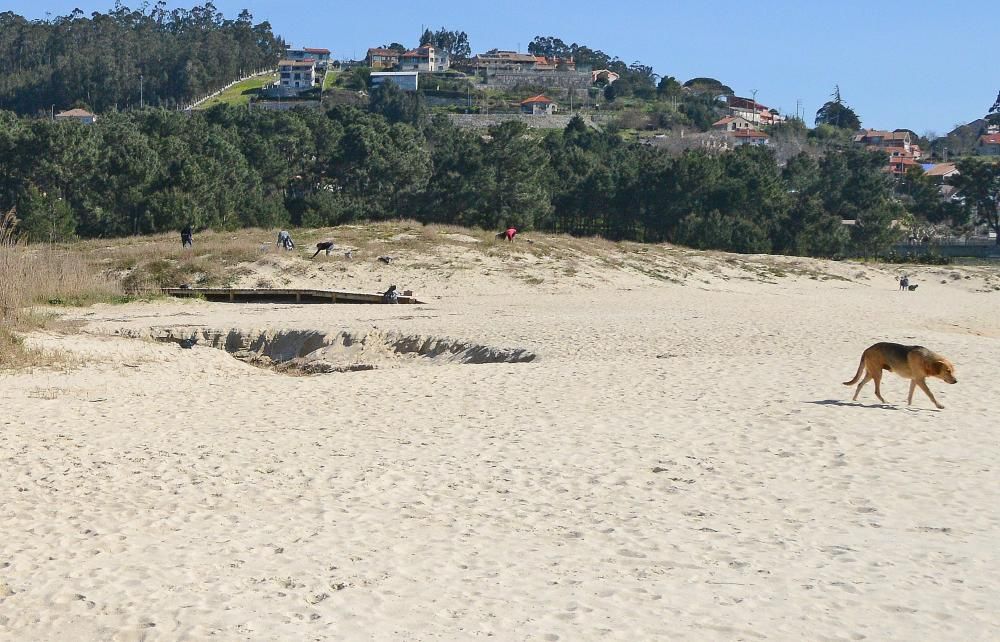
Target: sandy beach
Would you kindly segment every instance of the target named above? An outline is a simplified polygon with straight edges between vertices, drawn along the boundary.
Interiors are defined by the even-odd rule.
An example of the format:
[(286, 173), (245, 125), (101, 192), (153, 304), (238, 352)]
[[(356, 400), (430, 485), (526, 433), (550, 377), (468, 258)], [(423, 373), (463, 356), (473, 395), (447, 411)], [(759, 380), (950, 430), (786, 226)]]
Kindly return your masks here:
[[(407, 258), (381, 268), (324, 262), (291, 285), (413, 288), (424, 304), (406, 306), (234, 304), (168, 300), (62, 311), (80, 332), (35, 334), (33, 344), (74, 354), (72, 367), (0, 375), (3, 538), (0, 547), (0, 638), (16, 640), (724, 640), (989, 640), (998, 634), (1000, 589), (997, 382), (1000, 377), (1000, 293), (986, 268), (919, 268), (917, 292), (897, 293), (893, 269), (789, 259), (691, 255), (676, 280), (579, 258), (572, 271), (537, 260), (538, 279), (507, 279), (505, 257), (451, 273)], [(862, 350), (878, 340), (925, 345), (955, 362), (958, 385), (927, 380), (945, 409), (939, 412), (920, 391), (906, 407), (908, 381), (886, 374), (881, 405), (869, 385), (855, 404), (848, 387)], [(296, 376), (253, 365), (211, 345), (210, 336), (254, 337), (263, 342), (310, 334), (333, 366), (373, 366), (372, 370)], [(440, 354), (399, 351), (402, 345), (442, 345)], [(791, 264), (824, 273), (821, 279), (788, 269)], [(189, 350), (163, 337), (197, 338)]]

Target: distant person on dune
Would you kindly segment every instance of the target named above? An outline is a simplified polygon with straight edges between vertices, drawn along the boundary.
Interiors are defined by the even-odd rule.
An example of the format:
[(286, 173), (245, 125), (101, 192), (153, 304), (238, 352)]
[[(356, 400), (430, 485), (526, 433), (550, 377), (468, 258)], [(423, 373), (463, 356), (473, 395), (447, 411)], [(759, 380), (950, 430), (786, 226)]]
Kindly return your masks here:
[(509, 242), (513, 242), (514, 238), (518, 233), (517, 229), (513, 227), (509, 227), (504, 233), (505, 238)]
[(276, 245), (281, 246), (285, 250), (295, 249), (294, 243), (291, 238), (289, 232), (286, 230), (281, 230), (278, 234)]
[(182, 247), (193, 247), (193, 232), (192, 227), (189, 223), (182, 229), (181, 233)]

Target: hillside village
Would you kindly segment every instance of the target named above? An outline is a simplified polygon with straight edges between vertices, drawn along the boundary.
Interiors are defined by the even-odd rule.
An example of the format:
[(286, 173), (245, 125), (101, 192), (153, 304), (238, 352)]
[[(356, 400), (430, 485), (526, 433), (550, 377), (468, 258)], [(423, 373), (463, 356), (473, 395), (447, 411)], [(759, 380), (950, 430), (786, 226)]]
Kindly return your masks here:
[[(361, 57), (349, 59), (320, 43), (292, 46), (246, 12), (231, 20), (209, 6), (169, 11), (117, 9), (102, 21), (77, 13), (52, 22), (33, 22), (10, 14), (0, 20), (32, 48), (25, 50), (0, 42), (0, 118), (11, 171), (0, 187), (0, 206), (16, 209), (30, 238), (48, 239), (145, 233), (181, 226), (316, 225), (408, 215), (420, 221), (487, 227), (512, 224), (555, 231), (749, 252), (784, 252), (814, 256), (885, 255), (906, 232), (911, 240), (955, 237), (989, 245), (999, 228), (988, 187), (1000, 156), (1000, 97), (984, 116), (942, 138), (926, 139), (908, 128), (868, 129), (836, 90), (811, 121), (799, 106), (790, 114), (754, 90), (745, 96), (715, 78), (674, 79), (638, 61), (629, 64), (598, 49), (537, 35), (524, 51), (496, 48), (473, 51), (464, 32), (426, 30), (414, 46), (372, 43)], [(111, 40), (129, 40), (134, 56), (115, 59), (110, 71), (85, 56)], [(198, 53), (179, 33), (199, 34)], [(177, 75), (176, 69), (197, 69), (199, 73)]]
[[(627, 108), (614, 104), (614, 84), (622, 78), (619, 72), (576, 62), (573, 57), (550, 56), (496, 49), (457, 59), (430, 43), (408, 50), (401, 46), (369, 48), (363, 61), (334, 60), (328, 48), (288, 47), (277, 67), (275, 82), (262, 88), (251, 104), (263, 109), (287, 109), (299, 106), (320, 107), (324, 100), (345, 101), (345, 77), (353, 75), (365, 81), (363, 86), (354, 85), (358, 98), (388, 82), (407, 92), (420, 93), (432, 112), (446, 112), (458, 127), (484, 127), (511, 119), (523, 120), (531, 129), (564, 128), (571, 114), (582, 115), (592, 126), (613, 125)], [(654, 145), (672, 135), (689, 140), (681, 146), (723, 151), (745, 145), (773, 146), (771, 132), (794, 119), (750, 97), (738, 96), (716, 80), (717, 96), (696, 79), (679, 87), (679, 95), (700, 96), (709, 95), (712, 109), (721, 116), (704, 129), (667, 126), (662, 133), (645, 123), (624, 129), (649, 129), (652, 133), (639, 139)], [(918, 165), (933, 177), (946, 177), (955, 171), (946, 148), (941, 155), (933, 153), (912, 130), (902, 128), (891, 130), (861, 129), (852, 139), (854, 144), (887, 154), (886, 171), (899, 178)], [(1000, 123), (987, 123), (970, 153), (981, 156), (1000, 157)]]
[[(328, 48), (288, 47), (277, 67), (277, 77), (250, 105), (265, 109), (287, 109), (299, 106), (322, 107), (324, 98), (335, 100), (334, 93), (352, 93), (325, 79), (354, 75), (365, 80), (365, 86), (355, 89), (355, 96), (363, 100), (367, 93), (389, 82), (408, 93), (419, 93), (433, 112), (445, 112), (456, 126), (480, 128), (515, 118), (535, 129), (564, 129), (571, 115), (580, 115), (594, 127), (617, 125), (622, 111), (614, 103), (614, 86), (623, 74), (610, 69), (579, 63), (573, 57), (545, 56), (494, 48), (467, 58), (454, 58), (446, 51), (426, 42), (409, 50), (400, 45), (369, 48), (363, 61), (334, 60)], [(707, 97), (716, 113), (723, 114), (706, 129), (668, 127), (666, 131), (637, 137), (652, 146), (672, 142), (675, 148), (723, 151), (745, 145), (774, 146), (771, 133), (795, 119), (750, 97), (736, 96), (728, 87), (711, 79), (696, 79), (679, 87), (680, 95)], [(861, 129), (850, 139), (854, 145), (886, 154), (886, 172), (900, 180), (916, 166), (939, 187), (943, 202), (961, 202), (961, 194), (946, 182), (958, 173), (955, 162), (949, 160), (946, 148), (943, 155), (933, 154), (914, 131), (901, 128), (892, 130)], [(1000, 158), (1000, 119), (993, 118), (984, 128), (971, 152), (975, 155)], [(990, 113), (1000, 115), (1000, 94)]]

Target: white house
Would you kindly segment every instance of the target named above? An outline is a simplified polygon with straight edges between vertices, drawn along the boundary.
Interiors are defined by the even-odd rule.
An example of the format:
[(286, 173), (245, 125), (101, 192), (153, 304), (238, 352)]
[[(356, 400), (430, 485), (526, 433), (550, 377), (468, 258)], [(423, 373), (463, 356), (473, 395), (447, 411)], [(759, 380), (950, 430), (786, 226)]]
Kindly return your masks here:
[(289, 60), (302, 61), (308, 59), (314, 60), (317, 66), (321, 68), (325, 68), (331, 60), (331, 50), (324, 48), (308, 48), (310, 47), (296, 48), (288, 47), (286, 50), (285, 59)]
[(555, 113), (557, 106), (553, 100), (543, 95), (538, 95), (520, 102), (521, 113), (536, 115), (551, 115)]
[(279, 78), (278, 85), (284, 94), (297, 94), (312, 88), (315, 82), (315, 61), (309, 58), (301, 60), (284, 59), (278, 62)]
[(727, 116), (713, 123), (712, 128), (717, 131), (734, 132), (745, 130), (752, 130), (753, 126), (751, 122), (740, 116)]
[(434, 47), (430, 45), (425, 45), (406, 52), (399, 56), (399, 70), (404, 71), (433, 72), (438, 72), (447, 71), (450, 67), (449, 57), (447, 51), (439, 51)]
[(727, 96), (726, 101), (732, 115), (741, 117), (754, 124), (765, 126), (779, 124), (785, 121), (785, 117), (781, 115), (777, 111), (757, 102), (753, 99), (735, 96)]

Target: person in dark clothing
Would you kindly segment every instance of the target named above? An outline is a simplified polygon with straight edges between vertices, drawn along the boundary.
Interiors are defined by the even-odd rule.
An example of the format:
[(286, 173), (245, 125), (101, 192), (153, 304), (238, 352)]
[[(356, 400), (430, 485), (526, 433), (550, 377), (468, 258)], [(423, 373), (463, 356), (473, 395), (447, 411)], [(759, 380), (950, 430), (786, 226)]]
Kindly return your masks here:
[(394, 304), (398, 304), (398, 293), (395, 285), (391, 285), (387, 291), (383, 295), (383, 299), (385, 303)]
[(334, 246), (333, 241), (328, 240), (316, 243), (317, 250), (311, 258), (315, 258), (321, 251), (325, 251), (326, 255), (329, 256)]
[(186, 247), (193, 246), (193, 235), (192, 226), (189, 224), (182, 229), (181, 233), (182, 247)]

